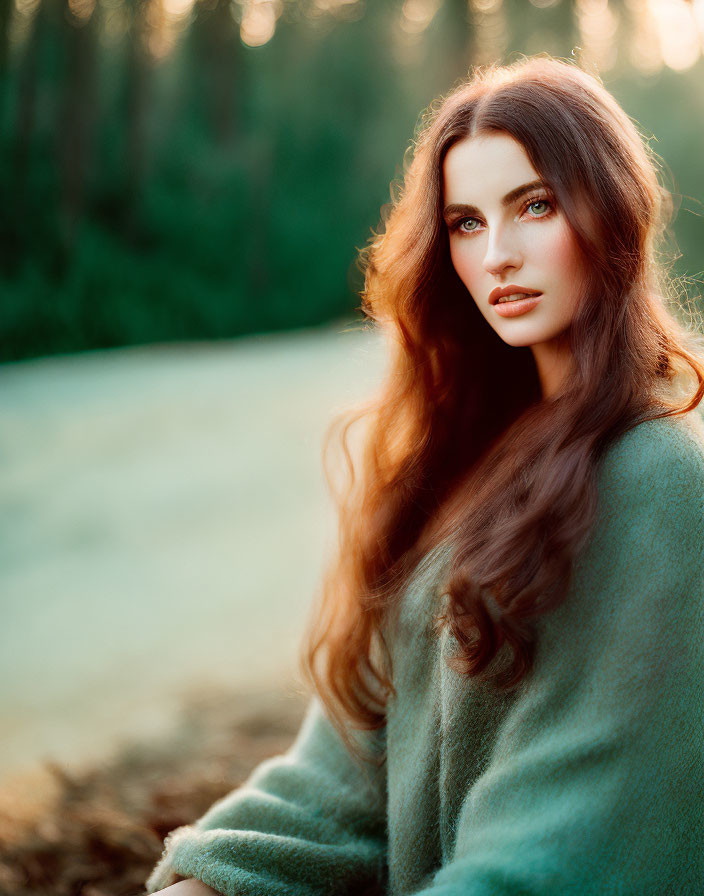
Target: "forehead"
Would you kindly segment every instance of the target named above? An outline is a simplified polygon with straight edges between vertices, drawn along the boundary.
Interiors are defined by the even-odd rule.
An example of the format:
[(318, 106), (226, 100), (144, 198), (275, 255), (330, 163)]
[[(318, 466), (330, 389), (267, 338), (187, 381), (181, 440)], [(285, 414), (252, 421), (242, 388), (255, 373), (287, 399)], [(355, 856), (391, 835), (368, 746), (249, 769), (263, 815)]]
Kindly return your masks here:
[(522, 145), (508, 134), (496, 133), (465, 138), (453, 145), (447, 153), (443, 165), (444, 203), (471, 203), (478, 206), (497, 201), (514, 188), (528, 182), (538, 179), (538, 175)]

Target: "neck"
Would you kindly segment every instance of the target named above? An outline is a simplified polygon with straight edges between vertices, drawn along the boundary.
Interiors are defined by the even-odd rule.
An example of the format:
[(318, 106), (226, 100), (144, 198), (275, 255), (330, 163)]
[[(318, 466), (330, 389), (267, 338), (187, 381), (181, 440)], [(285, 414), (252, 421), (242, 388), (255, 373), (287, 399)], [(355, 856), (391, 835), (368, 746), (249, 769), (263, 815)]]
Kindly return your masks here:
[(573, 358), (568, 346), (564, 340), (555, 339), (544, 343), (536, 344), (531, 347), (536, 365), (544, 399), (550, 399), (556, 396), (561, 390), (573, 364)]

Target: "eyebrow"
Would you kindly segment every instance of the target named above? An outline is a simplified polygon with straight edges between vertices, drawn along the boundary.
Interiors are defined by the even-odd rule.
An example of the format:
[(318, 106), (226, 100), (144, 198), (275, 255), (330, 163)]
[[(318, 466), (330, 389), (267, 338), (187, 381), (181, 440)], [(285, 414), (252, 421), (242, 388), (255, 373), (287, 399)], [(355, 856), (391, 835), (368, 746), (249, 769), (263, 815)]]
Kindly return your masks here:
[[(529, 183), (524, 184), (512, 190), (504, 196), (501, 202), (503, 207), (508, 207), (525, 194), (539, 188), (548, 189), (542, 180), (536, 180)], [(444, 208), (444, 217), (447, 221), (458, 216), (472, 216), (480, 213), (478, 208), (474, 206), (466, 204), (450, 204)]]

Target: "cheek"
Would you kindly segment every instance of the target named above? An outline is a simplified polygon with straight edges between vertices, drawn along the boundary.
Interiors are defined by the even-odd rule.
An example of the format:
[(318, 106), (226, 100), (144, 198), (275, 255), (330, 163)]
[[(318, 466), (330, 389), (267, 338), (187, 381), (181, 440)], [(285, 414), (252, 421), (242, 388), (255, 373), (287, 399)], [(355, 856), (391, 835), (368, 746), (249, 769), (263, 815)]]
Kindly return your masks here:
[(476, 278), (481, 265), (477, 262), (472, 253), (467, 251), (467, 246), (459, 243), (453, 242), (450, 247), (450, 255), (453, 266), (457, 274), (468, 289), (472, 290), (471, 284), (476, 282)]
[(581, 253), (575, 239), (567, 225), (562, 223), (560, 227), (556, 228), (545, 243), (542, 248), (546, 261), (554, 270), (557, 278), (572, 285), (578, 284), (581, 279), (582, 269)]

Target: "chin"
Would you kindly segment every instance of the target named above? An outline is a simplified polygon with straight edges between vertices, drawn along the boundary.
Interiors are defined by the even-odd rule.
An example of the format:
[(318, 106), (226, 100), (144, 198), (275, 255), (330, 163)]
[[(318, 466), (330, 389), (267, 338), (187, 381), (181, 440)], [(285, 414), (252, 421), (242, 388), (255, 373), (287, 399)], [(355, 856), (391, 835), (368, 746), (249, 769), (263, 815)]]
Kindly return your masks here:
[(547, 341), (550, 337), (543, 332), (538, 331), (533, 328), (524, 328), (515, 327), (509, 332), (498, 330), (496, 331), (500, 338), (507, 344), (516, 347), (521, 347), (530, 346)]

